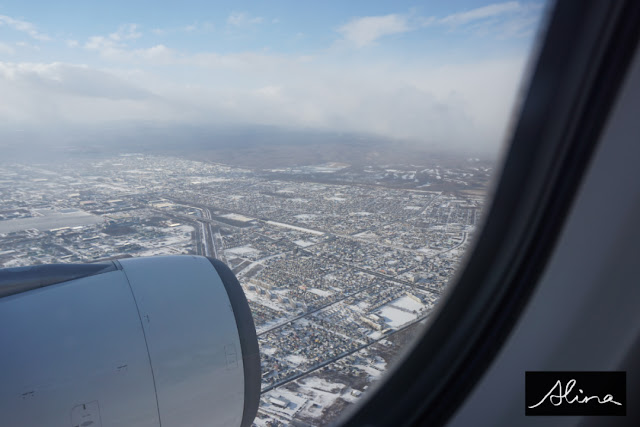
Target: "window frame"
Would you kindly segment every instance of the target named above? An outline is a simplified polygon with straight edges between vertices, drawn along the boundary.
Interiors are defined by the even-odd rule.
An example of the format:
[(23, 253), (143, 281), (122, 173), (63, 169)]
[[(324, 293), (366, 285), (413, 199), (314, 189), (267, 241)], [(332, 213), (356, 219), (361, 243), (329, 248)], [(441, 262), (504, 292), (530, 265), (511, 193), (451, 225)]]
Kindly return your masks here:
[(347, 410), (340, 420), (341, 425), (443, 425), (463, 401), (492, 362), (512, 330), (534, 290), (551, 254), (596, 146), (640, 38), (640, 3), (635, 1), (604, 2), (593, 0), (578, 2), (560, 0), (549, 6), (539, 45), (531, 57), (535, 59), (521, 104), (517, 109), (508, 147), (503, 156), (501, 174), (495, 182), (494, 193), (479, 236), (450, 285), (448, 292), (420, 336), (402, 358), (363, 400)]

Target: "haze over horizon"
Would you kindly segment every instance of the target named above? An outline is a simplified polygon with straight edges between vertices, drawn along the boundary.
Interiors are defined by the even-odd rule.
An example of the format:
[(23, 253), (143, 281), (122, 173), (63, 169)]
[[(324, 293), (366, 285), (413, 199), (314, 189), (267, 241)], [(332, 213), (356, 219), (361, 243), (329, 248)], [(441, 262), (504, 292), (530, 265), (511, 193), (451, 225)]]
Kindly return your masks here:
[(101, 129), (141, 123), (158, 127), (204, 129), (263, 126), (295, 131), (328, 132), (371, 135), (380, 138), (461, 150), (498, 152), (543, 10), (541, 2), (504, 2), (458, 1), (423, 6), (412, 2), (367, 2), (257, 5), (246, 2), (182, 2), (178, 5), (158, 7), (155, 3), (111, 2), (107, 5), (71, 1), (62, 3), (36, 2), (27, 8), (19, 2), (0, 3), (0, 132), (8, 136), (25, 130), (31, 134), (58, 135), (85, 129)]

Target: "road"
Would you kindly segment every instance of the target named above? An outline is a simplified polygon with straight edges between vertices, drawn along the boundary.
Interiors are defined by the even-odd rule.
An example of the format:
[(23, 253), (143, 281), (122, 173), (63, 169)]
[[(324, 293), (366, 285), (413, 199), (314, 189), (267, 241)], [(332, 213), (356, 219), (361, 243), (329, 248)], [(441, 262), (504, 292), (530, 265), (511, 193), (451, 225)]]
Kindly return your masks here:
[[(195, 206), (183, 205), (190, 208), (199, 210), (203, 216), (199, 217), (173, 212), (168, 212), (164, 210), (154, 208), (153, 210), (162, 214), (173, 218), (179, 220), (193, 224), (199, 232), (196, 241), (196, 250), (199, 255), (211, 256), (217, 259), (221, 259), (220, 257), (221, 253), (218, 252), (218, 248), (215, 242), (215, 233), (211, 224), (217, 225), (221, 224), (212, 219), (212, 215), (210, 209)], [(223, 237), (219, 236), (221, 242)]]
[(275, 388), (279, 387), (296, 380), (313, 372), (341, 359), (366, 348), (376, 343), (408, 328), (429, 317), (430, 312), (418, 318), (414, 321), (400, 328), (386, 334), (381, 337), (376, 339), (369, 343), (364, 344), (352, 349), (312, 367), (306, 371), (292, 376), (264, 388), (261, 392), (263, 394)]

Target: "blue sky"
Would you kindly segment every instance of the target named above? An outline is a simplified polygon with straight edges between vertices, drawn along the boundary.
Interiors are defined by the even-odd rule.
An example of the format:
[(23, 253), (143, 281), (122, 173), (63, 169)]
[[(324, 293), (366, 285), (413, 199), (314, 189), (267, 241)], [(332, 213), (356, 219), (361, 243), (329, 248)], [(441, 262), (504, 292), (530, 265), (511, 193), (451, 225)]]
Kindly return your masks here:
[(522, 71), (544, 9), (542, 2), (431, 1), (419, 2), (340, 1), (308, 2), (182, 1), (165, 6), (156, 1), (51, 1), (0, 2), (0, 90), (7, 95), (0, 99), (0, 126), (7, 128), (52, 123), (97, 123), (122, 120), (147, 120), (183, 122), (244, 123), (363, 132), (419, 141), (486, 144), (495, 145), (504, 129)]

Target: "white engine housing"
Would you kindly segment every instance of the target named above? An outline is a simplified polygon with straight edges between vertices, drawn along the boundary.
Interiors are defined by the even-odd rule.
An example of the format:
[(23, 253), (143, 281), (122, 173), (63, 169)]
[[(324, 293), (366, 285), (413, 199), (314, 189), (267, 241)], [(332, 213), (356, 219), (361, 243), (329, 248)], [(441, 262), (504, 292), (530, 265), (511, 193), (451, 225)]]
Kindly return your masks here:
[(134, 258), (100, 264), (52, 265), (0, 270), (0, 416), (4, 426), (86, 427), (121, 426), (250, 426), (255, 416), (260, 397), (260, 365), (257, 338), (249, 307), (240, 286), (232, 272), (220, 261), (197, 256), (170, 256), (164, 257)]

